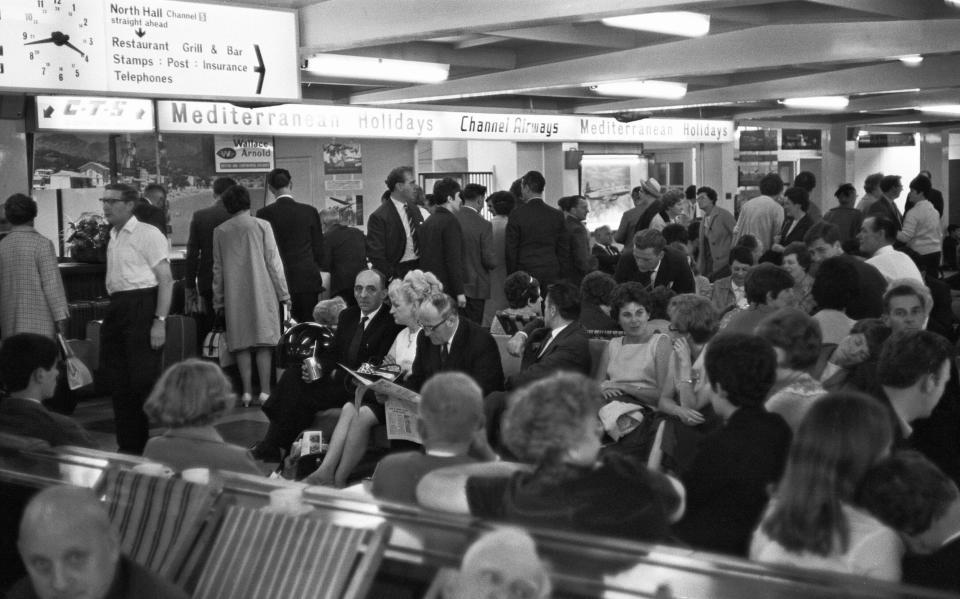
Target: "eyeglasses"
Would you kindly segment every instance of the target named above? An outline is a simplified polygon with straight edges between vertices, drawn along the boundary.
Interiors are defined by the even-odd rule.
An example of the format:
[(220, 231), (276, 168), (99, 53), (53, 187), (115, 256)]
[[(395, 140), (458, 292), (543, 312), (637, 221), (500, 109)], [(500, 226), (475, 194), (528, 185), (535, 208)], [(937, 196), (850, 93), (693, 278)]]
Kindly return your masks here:
[(425, 333), (430, 334), (436, 331), (437, 328), (446, 323), (449, 317), (445, 317), (439, 322), (433, 325), (428, 325), (421, 322), (419, 324), (425, 332)]
[(119, 198), (100, 198), (99, 202), (106, 204), (113, 204), (124, 201), (123, 199)]

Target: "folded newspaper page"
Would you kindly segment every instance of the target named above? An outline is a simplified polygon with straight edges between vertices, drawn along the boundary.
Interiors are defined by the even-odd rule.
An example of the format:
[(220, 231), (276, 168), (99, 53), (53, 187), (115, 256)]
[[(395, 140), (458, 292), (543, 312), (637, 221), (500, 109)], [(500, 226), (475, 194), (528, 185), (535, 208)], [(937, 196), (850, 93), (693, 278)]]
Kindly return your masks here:
[(359, 408), (364, 394), (369, 390), (388, 397), (385, 406), (387, 437), (391, 440), (404, 440), (416, 443), (422, 443), (417, 426), (419, 412), (420, 394), (395, 383), (382, 379), (374, 381), (341, 364), (339, 365), (356, 379), (360, 385), (355, 393), (355, 405)]

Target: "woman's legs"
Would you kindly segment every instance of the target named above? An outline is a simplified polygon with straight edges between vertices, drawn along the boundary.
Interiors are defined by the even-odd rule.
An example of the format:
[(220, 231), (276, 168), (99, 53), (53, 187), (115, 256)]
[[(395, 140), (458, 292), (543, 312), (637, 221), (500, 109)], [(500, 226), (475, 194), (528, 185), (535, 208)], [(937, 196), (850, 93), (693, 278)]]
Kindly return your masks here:
[(344, 487), (349, 476), (362, 459), (367, 449), (371, 430), (378, 424), (378, 420), (371, 409), (366, 406), (361, 406), (358, 416), (352, 420), (341, 458), (334, 477), (334, 486), (338, 488)]
[(306, 482), (312, 484), (333, 485), (336, 472), (351, 428), (351, 424), (358, 414), (353, 402), (347, 402), (343, 407), (329, 443), (327, 452), (319, 468), (307, 478)]
[(242, 349), (234, 353), (241, 379), (243, 393), (246, 398), (252, 396), (252, 363), (251, 350), (247, 349)]
[(265, 395), (270, 396), (270, 382), (272, 359), (273, 348), (267, 347), (256, 348), (256, 362), (259, 378), (261, 396)]

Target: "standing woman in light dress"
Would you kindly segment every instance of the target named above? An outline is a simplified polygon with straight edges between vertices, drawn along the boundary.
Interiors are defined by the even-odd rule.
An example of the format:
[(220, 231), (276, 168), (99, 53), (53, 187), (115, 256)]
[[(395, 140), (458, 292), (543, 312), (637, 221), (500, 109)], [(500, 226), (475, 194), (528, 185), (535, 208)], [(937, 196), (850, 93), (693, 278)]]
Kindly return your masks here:
[(19, 333), (33, 333), (53, 338), (58, 331), (64, 334), (69, 314), (66, 297), (52, 242), (36, 231), (33, 225), (38, 211), (36, 201), (23, 194), (15, 194), (6, 200), (4, 207), (5, 217), (13, 227), (0, 243), (0, 336), (6, 338)]
[[(358, 411), (353, 401), (344, 404), (337, 424), (332, 434), (327, 452), (320, 467), (306, 479), (307, 483), (344, 487), (350, 474), (363, 457), (367, 447), (371, 430), (378, 424), (385, 424), (385, 406), (368, 392)], [(396, 323), (405, 327), (398, 334), (382, 363), (399, 364), (401, 371), (400, 380), (410, 374), (416, 355), (417, 338), (421, 329), (417, 314), (419, 305), (427, 298), (442, 291), (443, 287), (435, 275), (419, 270), (412, 270), (406, 274), (402, 281), (394, 279), (389, 286), (388, 291), (391, 304), (390, 311)]]
[(232, 217), (214, 230), (213, 245), (214, 266), (213, 273), (214, 309), (225, 316), (228, 349), (235, 354), (243, 386), (242, 402), (246, 407), (252, 400), (252, 362), (255, 358), (260, 382), (260, 404), (269, 397), (272, 352), (281, 337), (280, 318), (280, 303), (290, 307), (290, 297), (279, 252), (271, 225), (267, 221), (250, 216), (250, 199), (248, 191), (239, 184), (227, 189), (221, 196), (224, 206)]

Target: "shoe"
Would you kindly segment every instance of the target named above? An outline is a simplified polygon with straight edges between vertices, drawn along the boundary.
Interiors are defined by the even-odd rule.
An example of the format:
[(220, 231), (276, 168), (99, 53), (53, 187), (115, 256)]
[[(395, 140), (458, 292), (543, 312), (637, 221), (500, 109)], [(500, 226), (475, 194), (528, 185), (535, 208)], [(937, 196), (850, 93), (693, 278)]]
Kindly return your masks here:
[(282, 456), (280, 448), (264, 444), (261, 442), (253, 445), (250, 449), (251, 454), (254, 459), (267, 462), (282, 462)]
[(252, 402), (252, 398), (251, 394), (247, 393), (244, 393), (241, 398), (241, 403), (245, 408), (250, 406)]
[(271, 394), (261, 392), (259, 395), (258, 402), (261, 406), (265, 404), (269, 398)]

